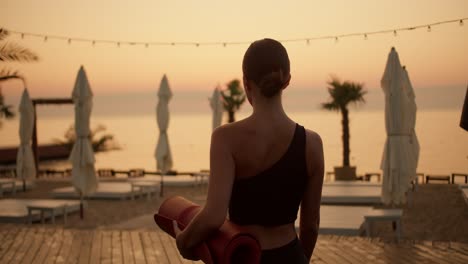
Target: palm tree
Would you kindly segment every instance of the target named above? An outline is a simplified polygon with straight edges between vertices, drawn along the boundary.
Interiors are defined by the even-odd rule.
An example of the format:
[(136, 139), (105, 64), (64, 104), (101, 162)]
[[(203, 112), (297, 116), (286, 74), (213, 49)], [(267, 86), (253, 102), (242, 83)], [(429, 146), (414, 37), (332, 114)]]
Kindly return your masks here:
[[(113, 134), (109, 134), (97, 135), (102, 133), (100, 132), (106, 132), (106, 127), (100, 123), (98, 126), (90, 130), (89, 138), (94, 152), (108, 151), (111, 150), (120, 149), (120, 147), (114, 138)], [(52, 139), (57, 144), (62, 144), (68, 146), (71, 150), (76, 140), (76, 135), (75, 128), (72, 124), (66, 131), (64, 135), (64, 139)]]
[(224, 108), (228, 113), (229, 117), (228, 122), (230, 123), (235, 122), (235, 112), (240, 109), (240, 107), (245, 101), (246, 97), (240, 85), (240, 81), (238, 79), (234, 79), (227, 84), (227, 86), (226, 90), (220, 92), (224, 100)]
[[(14, 43), (8, 42), (5, 39), (8, 37), (9, 33), (7, 30), (0, 28), (0, 62), (7, 62), (11, 61), (18, 62), (25, 62), (36, 61), (40, 58), (33, 52)], [(17, 71), (13, 71), (5, 68), (0, 70), (0, 82), (6, 81), (12, 79), (21, 79), (24, 83), (24, 79)], [(14, 113), (11, 110), (11, 106), (5, 105), (3, 96), (0, 88), (0, 120), (4, 118), (10, 118), (14, 117)]]
[(333, 111), (337, 111), (341, 112), (342, 116), (342, 130), (343, 152), (343, 167), (349, 167), (350, 165), (349, 157), (350, 153), (349, 140), (350, 136), (349, 127), (349, 115), (348, 104), (352, 103), (356, 104), (365, 102), (364, 95), (368, 92), (363, 89), (363, 84), (347, 81), (341, 82), (337, 77), (333, 77), (328, 83), (328, 91), (331, 97), (330, 101), (322, 104), (322, 107), (327, 110)]

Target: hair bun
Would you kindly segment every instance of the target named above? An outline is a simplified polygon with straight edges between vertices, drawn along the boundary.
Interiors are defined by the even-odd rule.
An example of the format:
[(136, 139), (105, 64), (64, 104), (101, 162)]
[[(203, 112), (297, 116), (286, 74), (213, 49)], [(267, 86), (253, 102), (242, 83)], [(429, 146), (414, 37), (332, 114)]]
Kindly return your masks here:
[(280, 71), (275, 71), (270, 73), (263, 76), (258, 84), (262, 94), (266, 97), (271, 97), (275, 95), (283, 88), (284, 82), (284, 78), (282, 70), (278, 70)]

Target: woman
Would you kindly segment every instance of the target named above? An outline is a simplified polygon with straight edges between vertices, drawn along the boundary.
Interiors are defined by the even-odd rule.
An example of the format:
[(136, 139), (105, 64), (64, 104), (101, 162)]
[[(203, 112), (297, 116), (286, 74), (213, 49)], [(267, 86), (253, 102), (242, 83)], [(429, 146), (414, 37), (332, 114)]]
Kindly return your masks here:
[[(253, 114), (246, 119), (217, 128), (212, 134), (210, 154), (210, 177), (206, 204), (200, 212), (184, 230), (177, 235), (177, 246), (183, 257), (190, 259), (194, 259), (191, 249), (208, 238), (210, 234), (218, 229), (223, 224), (229, 209), (229, 220), (243, 226), (258, 239), (262, 250), (261, 263), (309, 263), (318, 236), (319, 220), (319, 212), (324, 169), (323, 150), (320, 136), (314, 132), (303, 128), (288, 117), (282, 108), (282, 92), (289, 84), (291, 78), (289, 60), (287, 52), (280, 42), (270, 39), (264, 39), (252, 43), (246, 52), (243, 61), (243, 83), (248, 100), (253, 108)], [(299, 204), (301, 204), (299, 240), (293, 224), (297, 218)]]

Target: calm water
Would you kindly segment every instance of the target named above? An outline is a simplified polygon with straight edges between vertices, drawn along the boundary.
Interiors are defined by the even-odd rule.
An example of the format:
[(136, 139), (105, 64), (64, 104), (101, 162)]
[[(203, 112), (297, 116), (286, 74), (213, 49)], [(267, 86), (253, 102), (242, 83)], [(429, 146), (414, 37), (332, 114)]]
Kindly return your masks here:
[[(468, 172), (468, 133), (459, 128), (460, 111), (452, 110), (444, 110), (432, 111), (418, 111), (416, 131), (421, 145), (420, 163), (418, 171), (426, 173), (443, 174), (454, 172)], [(92, 127), (101, 124), (105, 125), (108, 132), (114, 135), (118, 142), (122, 146), (122, 150), (96, 154), (96, 168), (109, 167), (118, 169), (143, 168), (150, 170), (155, 170), (154, 151), (158, 136), (155, 114), (137, 115), (126, 115), (98, 115), (92, 117)], [(175, 168), (180, 171), (205, 169), (209, 168), (209, 147), (211, 127), (211, 115), (207, 113), (176, 113), (171, 115), (169, 130), (169, 138), (172, 149)], [(384, 116), (383, 111), (351, 111), (351, 164), (357, 166), (358, 173), (380, 171), (379, 167), (385, 138)], [(289, 115), (302, 125), (319, 133), (322, 137), (324, 144), (326, 170), (332, 170), (333, 166), (340, 165), (342, 160), (341, 125), (340, 114), (315, 110), (307, 112), (294, 112)], [(62, 138), (65, 131), (72, 123), (73, 115), (61, 116), (54, 116), (40, 115), (38, 125), (38, 137), (40, 143), (50, 143), (55, 138)], [(18, 132), (19, 120), (15, 119), (10, 121), (4, 121), (0, 133), (0, 146), (10, 146), (19, 144)], [(237, 118), (245, 117), (248, 113), (244, 111)], [(63, 163), (58, 166), (70, 166)]]

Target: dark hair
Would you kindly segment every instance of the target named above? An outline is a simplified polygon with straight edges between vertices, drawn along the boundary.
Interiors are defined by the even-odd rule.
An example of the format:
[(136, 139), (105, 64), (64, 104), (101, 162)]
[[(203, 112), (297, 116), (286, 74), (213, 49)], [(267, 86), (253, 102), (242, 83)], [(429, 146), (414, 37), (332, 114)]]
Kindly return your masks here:
[(253, 81), (260, 89), (262, 94), (266, 97), (271, 97), (277, 94), (284, 86), (290, 73), (290, 64), (287, 52), (283, 45), (278, 41), (271, 39), (263, 39), (254, 42), (250, 45), (245, 54), (243, 60), (243, 73), (247, 80)]

